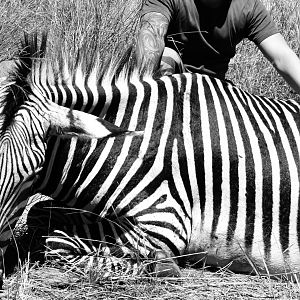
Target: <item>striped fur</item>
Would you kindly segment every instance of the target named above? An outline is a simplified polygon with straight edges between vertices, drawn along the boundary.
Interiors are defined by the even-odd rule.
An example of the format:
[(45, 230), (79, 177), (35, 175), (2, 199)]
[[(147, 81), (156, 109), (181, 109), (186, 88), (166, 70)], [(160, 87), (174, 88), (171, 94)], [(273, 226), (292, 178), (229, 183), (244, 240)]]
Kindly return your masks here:
[[(32, 89), (31, 82), (27, 76), (31, 70), (32, 60), (40, 58), (40, 51), (31, 52), (28, 48), (20, 53), (22, 58), (14, 72), (8, 79), (1, 83), (0, 90), (0, 246), (1, 250), (0, 273), (0, 281), (2, 281), (2, 258), (16, 223), (23, 211), (27, 203), (27, 198), (33, 193), (33, 185), (45, 161), (45, 153), (47, 146), (48, 138), (52, 136), (74, 136), (88, 138), (104, 138), (111, 136), (141, 134), (129, 132), (103, 120), (85, 113), (60, 106), (46, 98)], [(45, 47), (45, 36), (41, 44), (41, 49)], [(36, 38), (31, 43), (36, 45)]]
[[(59, 104), (74, 107), (102, 117), (114, 124), (130, 130), (144, 131), (143, 136), (110, 138), (99, 141), (94, 140), (62, 139), (52, 140), (36, 190), (57, 200), (64, 206), (90, 212), (79, 216), (84, 224), (92, 224), (90, 231), (87, 226), (80, 232), (86, 237), (99, 238), (105, 243), (108, 236), (122, 248), (135, 249), (146, 256), (154, 250), (162, 250), (169, 256), (186, 256), (192, 261), (205, 260), (209, 265), (222, 266), (231, 263), (231, 270), (244, 272), (283, 273), (300, 271), (299, 176), (300, 172), (299, 103), (295, 101), (277, 101), (249, 94), (228, 83), (198, 74), (180, 74), (155, 80), (147, 77), (140, 81), (136, 74), (129, 76), (124, 72), (117, 78), (102, 77), (100, 81), (93, 72), (87, 77), (80, 73), (58, 75), (58, 81), (42, 66), (37, 66), (33, 73), (33, 86)], [(107, 220), (113, 225), (101, 226)]]

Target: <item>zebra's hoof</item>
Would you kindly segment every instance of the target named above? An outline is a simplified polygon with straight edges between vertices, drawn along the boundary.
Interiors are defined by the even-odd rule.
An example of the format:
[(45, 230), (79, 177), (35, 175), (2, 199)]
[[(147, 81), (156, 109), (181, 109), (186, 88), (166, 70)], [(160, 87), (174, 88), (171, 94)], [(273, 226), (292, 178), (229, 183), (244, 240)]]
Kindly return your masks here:
[(182, 275), (180, 270), (178, 266), (174, 260), (165, 253), (162, 251), (156, 251), (155, 254), (155, 259), (154, 274), (158, 277), (181, 277)]

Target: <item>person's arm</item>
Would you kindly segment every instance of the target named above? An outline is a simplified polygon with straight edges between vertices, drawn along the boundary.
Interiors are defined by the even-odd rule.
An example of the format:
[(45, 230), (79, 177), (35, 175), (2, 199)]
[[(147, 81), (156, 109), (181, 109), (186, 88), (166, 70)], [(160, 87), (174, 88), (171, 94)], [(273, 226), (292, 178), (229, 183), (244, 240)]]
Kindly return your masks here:
[(164, 41), (168, 27), (168, 19), (162, 14), (154, 12), (150, 12), (141, 17), (141, 27), (138, 34), (137, 41), (136, 50), (136, 54), (137, 64), (142, 68), (147, 68), (148, 71), (154, 71), (158, 69), (162, 53), (164, 49), (165, 45)]
[(296, 93), (300, 94), (300, 60), (295, 53), (288, 45), (281, 34), (277, 33), (277, 34), (272, 35), (261, 42), (258, 46), (264, 55), (272, 64), (278, 72), (293, 89)]

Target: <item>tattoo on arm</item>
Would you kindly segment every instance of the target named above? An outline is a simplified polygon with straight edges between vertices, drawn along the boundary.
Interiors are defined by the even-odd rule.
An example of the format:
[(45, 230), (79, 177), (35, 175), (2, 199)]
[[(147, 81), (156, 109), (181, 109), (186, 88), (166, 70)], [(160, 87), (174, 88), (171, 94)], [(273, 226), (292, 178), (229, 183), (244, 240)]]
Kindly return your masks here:
[(138, 36), (136, 51), (137, 59), (137, 63), (141, 66), (146, 66), (152, 70), (156, 70), (159, 66), (160, 59), (165, 45), (164, 41), (168, 26), (168, 21), (166, 17), (162, 14), (153, 12), (145, 14), (141, 19), (141, 27)]

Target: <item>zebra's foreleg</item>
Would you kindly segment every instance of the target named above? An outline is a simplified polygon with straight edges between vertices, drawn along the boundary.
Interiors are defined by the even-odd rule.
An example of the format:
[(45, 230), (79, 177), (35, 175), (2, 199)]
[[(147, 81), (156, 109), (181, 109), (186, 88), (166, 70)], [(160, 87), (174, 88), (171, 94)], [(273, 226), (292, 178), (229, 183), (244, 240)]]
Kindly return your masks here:
[[(44, 228), (43, 235), (46, 235), (46, 259), (54, 259), (63, 263), (78, 261), (80, 265), (84, 265), (80, 262), (86, 261), (86, 265), (93, 265), (94, 269), (98, 269), (100, 274), (106, 274), (105, 277), (109, 277), (109, 266), (115, 266), (111, 269), (125, 269), (126, 274), (131, 274), (162, 277), (177, 277), (181, 276), (180, 270), (175, 261), (163, 250), (155, 247), (148, 242), (148, 233), (139, 227), (134, 221), (127, 218), (103, 219), (90, 219), (91, 224), (85, 223), (81, 216), (86, 215), (86, 222), (89, 216), (88, 211), (84, 214), (75, 210), (63, 208), (59, 208), (57, 202), (53, 205), (52, 201), (35, 204), (32, 208), (28, 218), (28, 224), (33, 228)], [(114, 274), (113, 270), (110, 274)]]
[(63, 231), (55, 230), (46, 240), (46, 257), (49, 259), (54, 259), (70, 265), (76, 265), (77, 267), (84, 266), (86, 273), (94, 272), (94, 274), (99, 273), (97, 277), (107, 278), (111, 279), (118, 276), (131, 275), (158, 277), (180, 277), (181, 273), (179, 268), (174, 259), (162, 250), (152, 250), (147, 257), (139, 253), (138, 249), (130, 249), (123, 245), (109, 245), (99, 242), (97, 247), (85, 239), (81, 239), (77, 236), (72, 236)]

